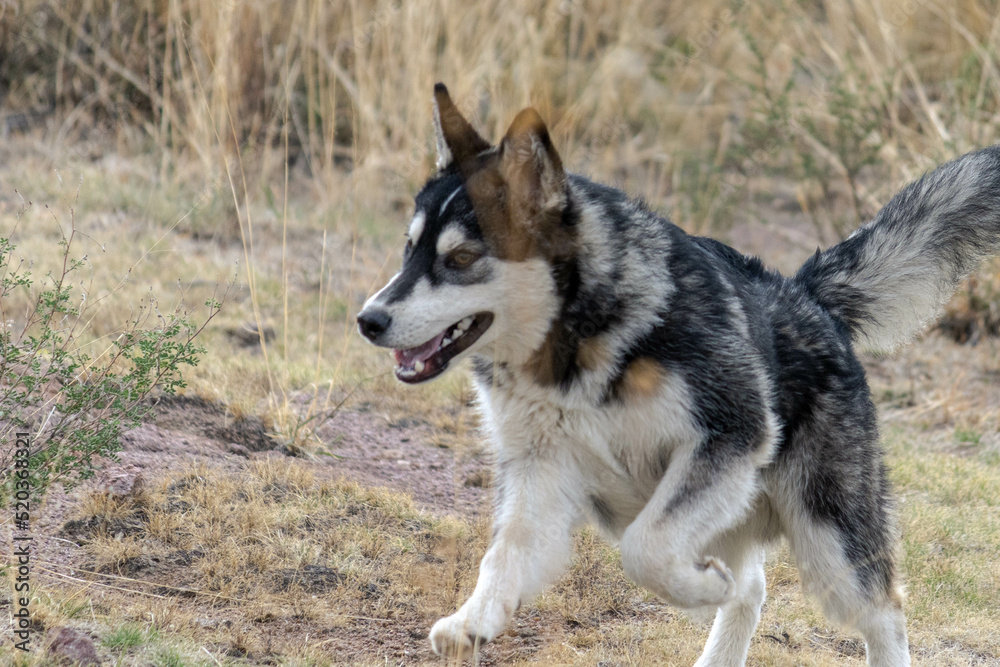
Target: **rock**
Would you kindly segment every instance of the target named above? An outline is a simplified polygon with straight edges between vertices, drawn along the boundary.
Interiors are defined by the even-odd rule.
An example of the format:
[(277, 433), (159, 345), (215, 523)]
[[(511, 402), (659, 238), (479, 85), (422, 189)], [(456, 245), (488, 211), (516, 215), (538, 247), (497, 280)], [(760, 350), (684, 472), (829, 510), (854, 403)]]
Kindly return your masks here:
[(142, 492), (144, 485), (144, 479), (141, 473), (138, 469), (116, 471), (109, 474), (102, 480), (101, 489), (112, 496), (124, 498), (136, 496)]
[(57, 627), (50, 631), (52, 638), (49, 644), (48, 651), (49, 655), (61, 663), (68, 663), (81, 666), (102, 665), (92, 640), (83, 632), (67, 627)]
[(227, 619), (222, 619), (203, 617), (196, 617), (193, 622), (196, 625), (202, 628), (208, 629), (229, 628), (233, 625), (232, 621)]
[(251, 453), (248, 448), (238, 443), (230, 443), (225, 447), (229, 453), (247, 458), (249, 458)]
[(225, 331), (229, 336), (234, 344), (239, 347), (251, 348), (260, 345), (262, 338), (265, 343), (269, 342), (275, 338), (275, 330), (270, 326), (266, 324), (259, 328), (256, 322), (249, 321), (236, 328), (230, 328)]

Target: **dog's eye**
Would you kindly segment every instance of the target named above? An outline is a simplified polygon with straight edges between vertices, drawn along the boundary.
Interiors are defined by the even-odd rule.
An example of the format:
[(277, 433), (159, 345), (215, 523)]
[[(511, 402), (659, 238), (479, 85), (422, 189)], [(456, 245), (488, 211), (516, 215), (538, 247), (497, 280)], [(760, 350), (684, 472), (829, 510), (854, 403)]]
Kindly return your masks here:
[(458, 250), (448, 255), (446, 262), (446, 267), (454, 269), (463, 269), (469, 266), (479, 258), (478, 254), (469, 250)]

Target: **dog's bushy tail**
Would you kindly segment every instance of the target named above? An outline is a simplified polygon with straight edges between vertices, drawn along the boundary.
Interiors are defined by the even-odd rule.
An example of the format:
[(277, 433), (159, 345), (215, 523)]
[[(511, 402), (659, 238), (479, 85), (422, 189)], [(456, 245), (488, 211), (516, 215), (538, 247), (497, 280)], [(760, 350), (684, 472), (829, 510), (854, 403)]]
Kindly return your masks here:
[(1000, 145), (958, 157), (904, 188), (868, 223), (843, 242), (808, 259), (795, 277), (826, 310), (846, 324), (855, 342), (871, 349), (890, 349), (913, 338), (937, 314), (965, 276), (985, 258), (1000, 251)]

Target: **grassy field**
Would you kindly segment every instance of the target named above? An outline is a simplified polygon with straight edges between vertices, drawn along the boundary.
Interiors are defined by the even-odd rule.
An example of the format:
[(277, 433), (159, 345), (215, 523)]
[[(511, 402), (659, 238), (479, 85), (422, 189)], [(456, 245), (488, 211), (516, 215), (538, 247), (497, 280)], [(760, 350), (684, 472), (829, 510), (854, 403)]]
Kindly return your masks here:
[[(233, 423), (256, 418), (276, 448), (298, 457), (165, 454), (160, 468), (145, 458), (143, 491), (121, 497), (90, 487), (49, 500), (53, 557), (35, 573), (36, 653), (13, 655), (5, 625), (0, 655), (24, 665), (47, 665), (41, 631), (66, 624), (89, 633), (110, 665), (389, 664), (431, 662), (425, 632), (470, 592), (490, 527), (484, 512), (448, 512), (338, 474), (338, 440), (357, 419), (405, 433), (414, 449), (442, 450), (457, 462), (478, 465), (482, 455), (465, 370), (414, 390), (395, 383), (388, 356), (363, 344), (352, 323), (361, 304), (398, 266), (413, 194), (433, 167), (430, 94), (434, 81), (445, 81), (460, 108), (488, 137), (497, 138), (520, 107), (533, 103), (545, 117), (566, 167), (640, 195), (688, 231), (719, 237), (787, 272), (870, 217), (901, 185), (942, 161), (996, 141), (1000, 125), (1000, 32), (995, 3), (980, 1), (620, 3), (577, 0), (407, 3), (393, 0), (249, 2), (26, 0), (0, 4), (0, 237), (11, 238), (36, 278), (60, 270), (64, 238), (82, 265), (76, 298), (95, 302), (79, 344), (99, 358), (142, 302), (204, 320), (206, 299), (229, 292), (227, 304), (199, 339), (208, 351), (186, 377), (186, 395), (218, 406)], [(1000, 665), (1000, 342), (1000, 262), (980, 270), (949, 307), (947, 325), (891, 358), (866, 358), (898, 493), (911, 648), (917, 665)], [(684, 665), (697, 659), (707, 627), (672, 610), (624, 580), (615, 550), (583, 530), (572, 570), (554, 589), (520, 611), (509, 632), (482, 653), (482, 664)], [(785, 549), (768, 561), (769, 600), (751, 651), (750, 665), (863, 664), (859, 638), (830, 625), (802, 593)], [(30, 298), (24, 293), (2, 304), (14, 324)], [(65, 520), (91, 521), (86, 534), (62, 533)]]

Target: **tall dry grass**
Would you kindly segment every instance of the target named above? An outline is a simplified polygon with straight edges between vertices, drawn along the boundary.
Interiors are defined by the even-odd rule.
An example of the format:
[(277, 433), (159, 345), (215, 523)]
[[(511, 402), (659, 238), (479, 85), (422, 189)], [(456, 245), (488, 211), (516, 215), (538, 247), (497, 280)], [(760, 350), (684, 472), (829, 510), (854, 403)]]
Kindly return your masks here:
[[(431, 165), (430, 90), (435, 80), (447, 81), (463, 110), (490, 136), (497, 137), (518, 108), (531, 102), (543, 110), (571, 167), (619, 182), (656, 203), (670, 207), (681, 222), (703, 230), (722, 216), (718, 208), (761, 187), (756, 177), (779, 172), (805, 183), (796, 196), (806, 210), (820, 201), (843, 196), (854, 219), (869, 213), (891, 187), (946, 157), (995, 140), (1000, 89), (997, 15), (984, 1), (882, 0), (747, 3), (722, 0), (682, 3), (569, 0), (486, 2), (373, 0), (210, 2), (168, 0), (122, 3), (105, 0), (26, 0), (5, 6), (0, 21), (0, 78), (8, 108), (37, 113), (56, 109), (66, 130), (103, 122), (131, 122), (162, 151), (164, 174), (186, 156), (212, 174), (228, 167), (245, 195), (259, 192), (259, 183), (281, 178), (285, 159), (304, 167), (317, 191), (369, 207), (400, 206)], [(865, 178), (875, 168), (880, 179)]]

